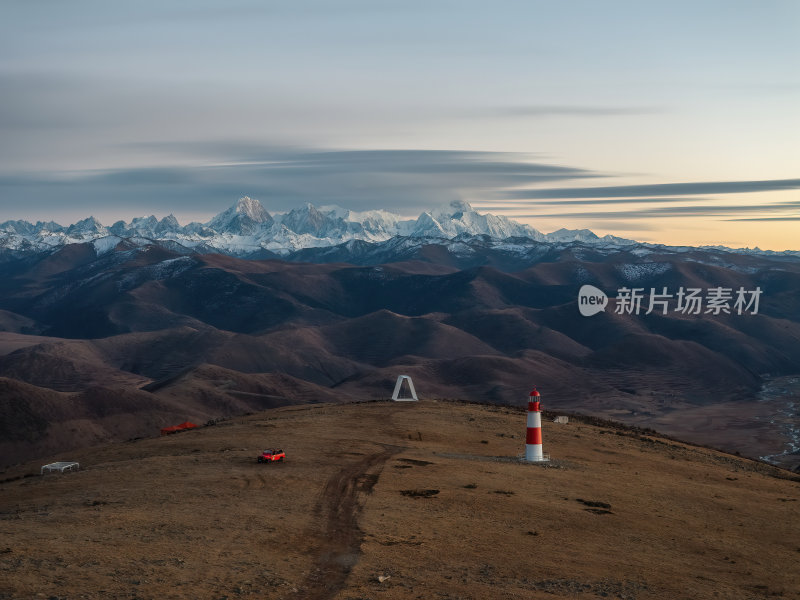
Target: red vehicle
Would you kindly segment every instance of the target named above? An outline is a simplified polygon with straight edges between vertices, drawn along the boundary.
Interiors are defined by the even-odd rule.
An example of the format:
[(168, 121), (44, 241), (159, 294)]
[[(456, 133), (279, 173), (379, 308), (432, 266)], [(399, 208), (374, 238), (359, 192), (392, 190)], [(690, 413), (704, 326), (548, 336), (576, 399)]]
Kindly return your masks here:
[(257, 459), (259, 463), (270, 462), (281, 462), (285, 459), (285, 454), (283, 450), (277, 449), (268, 449), (263, 451)]

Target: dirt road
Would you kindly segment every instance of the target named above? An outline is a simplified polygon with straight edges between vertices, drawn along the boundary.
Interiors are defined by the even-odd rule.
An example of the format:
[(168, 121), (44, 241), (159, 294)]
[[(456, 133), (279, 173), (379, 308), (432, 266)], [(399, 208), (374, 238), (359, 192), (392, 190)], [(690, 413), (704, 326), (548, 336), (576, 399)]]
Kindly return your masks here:
[(321, 530), (313, 534), (319, 538), (319, 548), (316, 564), (299, 589), (295, 598), (305, 600), (322, 600), (334, 597), (343, 587), (352, 568), (358, 561), (363, 534), (358, 525), (358, 516), (363, 506), (365, 495), (370, 494), (378, 479), (385, 462), (403, 448), (388, 445), (380, 451), (373, 453), (345, 466), (328, 479), (317, 504), (317, 512), (321, 518)]

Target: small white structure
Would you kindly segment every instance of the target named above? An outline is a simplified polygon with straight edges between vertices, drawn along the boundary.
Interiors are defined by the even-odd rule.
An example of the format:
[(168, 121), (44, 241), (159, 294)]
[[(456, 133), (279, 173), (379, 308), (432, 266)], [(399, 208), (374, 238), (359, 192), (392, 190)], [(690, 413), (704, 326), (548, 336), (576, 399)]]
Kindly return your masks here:
[[(392, 401), (418, 401), (413, 382), (409, 376), (405, 375), (400, 375), (397, 380), (392, 397)], [(412, 398), (399, 398), (400, 394), (403, 382), (403, 381), (407, 381), (409, 390)]]
[(48, 464), (41, 467), (41, 474), (44, 474), (46, 472), (58, 472), (63, 473), (69, 471), (75, 471), (79, 470), (80, 466), (78, 462), (61, 461)]
[(563, 424), (568, 424), (569, 422), (569, 418), (570, 417), (561, 415), (562, 416), (556, 416), (553, 420), (554, 423)]

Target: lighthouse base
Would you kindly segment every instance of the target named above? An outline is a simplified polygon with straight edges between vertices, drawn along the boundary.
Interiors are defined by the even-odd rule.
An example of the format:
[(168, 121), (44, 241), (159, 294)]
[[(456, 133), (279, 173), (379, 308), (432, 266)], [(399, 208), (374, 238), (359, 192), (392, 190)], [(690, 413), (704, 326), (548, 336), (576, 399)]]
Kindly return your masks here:
[(522, 457), (519, 459), (523, 462), (539, 463), (546, 462), (550, 462), (550, 458), (549, 454), (545, 454), (535, 457), (527, 458), (529, 457)]
[(523, 460), (527, 462), (545, 462), (549, 461), (549, 455), (546, 455), (543, 451), (541, 442), (537, 443), (527, 443), (525, 449)]
[(543, 452), (541, 444), (526, 444), (525, 451), (522, 460), (525, 462), (533, 462), (538, 463), (550, 461), (550, 455)]

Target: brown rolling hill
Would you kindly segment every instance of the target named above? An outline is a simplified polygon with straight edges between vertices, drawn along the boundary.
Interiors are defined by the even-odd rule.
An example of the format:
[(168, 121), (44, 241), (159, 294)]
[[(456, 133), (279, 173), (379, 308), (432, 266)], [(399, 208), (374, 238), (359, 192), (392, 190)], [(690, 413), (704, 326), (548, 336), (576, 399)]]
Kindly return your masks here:
[[(525, 412), (514, 408), (440, 401), (412, 403), (373, 402), (282, 407), (157, 439), (142, 439), (47, 457), (81, 462), (80, 472), (39, 476), (39, 462), (20, 465), (7, 472), (0, 484), (0, 598), (130, 598), (151, 599), (216, 598), (324, 600), (435, 598), (614, 598), (627, 600), (800, 598), (797, 564), (800, 553), (800, 477), (764, 464), (597, 420), (543, 421), (544, 446), (552, 462), (526, 465), (516, 458), (524, 450)], [(269, 446), (286, 450), (284, 463), (257, 464), (256, 455)]]
[(158, 436), (161, 428), (189, 420), (201, 424), (214, 420), (279, 406), (325, 401), (341, 403), (355, 398), (281, 373), (247, 374), (213, 365), (202, 364), (167, 379), (149, 383), (141, 388), (92, 386), (77, 392), (68, 393), (31, 385), (12, 379), (0, 378), (0, 455), (3, 459), (3, 466), (24, 462), (32, 458), (116, 441)]
[[(273, 405), (242, 402), (247, 393), (281, 397), (286, 402), (387, 398), (398, 375), (411, 374), (424, 398), (445, 397), (520, 406), (530, 385), (540, 385), (554, 405), (648, 427), (754, 457), (768, 456), (791, 469), (799, 466), (796, 386), (790, 382), (800, 371), (800, 265), (788, 259), (693, 250), (680, 255), (652, 250), (645, 256), (572, 247), (511, 268), (497, 257), (460, 269), (463, 260), (443, 245), (431, 245), (410, 260), (374, 265), (296, 263), (277, 260), (246, 260), (218, 255), (181, 254), (157, 245), (138, 247), (124, 243), (99, 256), (90, 245), (67, 246), (49, 255), (0, 264), (0, 376), (72, 397), (91, 390), (123, 390), (138, 402), (137, 415), (152, 412), (163, 427), (192, 417), (210, 419)], [(651, 289), (723, 286), (763, 290), (759, 314), (618, 314), (613, 293), (624, 286)], [(577, 311), (577, 291), (586, 282), (602, 288), (613, 297), (606, 311), (587, 319)], [(22, 395), (13, 396), (19, 408), (47, 421), (45, 438), (61, 427)], [(87, 437), (76, 428), (74, 439), (58, 434), (65, 448), (124, 437)], [(158, 431), (144, 419), (135, 436)], [(8, 454), (1, 457), (0, 467), (11, 464)]]

